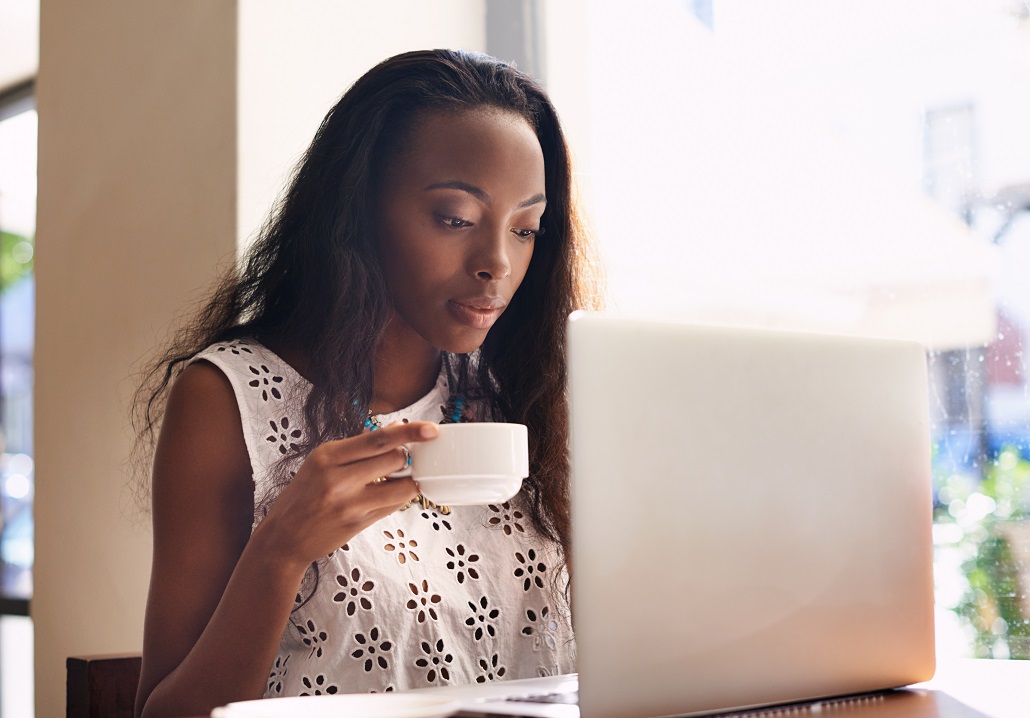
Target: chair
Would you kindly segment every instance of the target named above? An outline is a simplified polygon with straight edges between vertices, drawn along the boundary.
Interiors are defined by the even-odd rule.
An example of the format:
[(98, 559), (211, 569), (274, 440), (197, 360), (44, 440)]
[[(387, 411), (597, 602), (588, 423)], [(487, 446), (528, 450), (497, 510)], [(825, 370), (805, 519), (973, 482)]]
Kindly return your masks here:
[(140, 655), (102, 655), (69, 657), (66, 662), (67, 672), (67, 718), (133, 718), (135, 701), (142, 660)]

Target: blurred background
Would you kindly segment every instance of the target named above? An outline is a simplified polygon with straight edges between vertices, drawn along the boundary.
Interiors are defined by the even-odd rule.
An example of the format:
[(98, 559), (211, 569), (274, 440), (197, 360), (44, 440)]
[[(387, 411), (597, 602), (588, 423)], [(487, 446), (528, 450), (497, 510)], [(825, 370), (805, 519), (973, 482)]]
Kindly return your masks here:
[(62, 714), (64, 655), (139, 651), (150, 538), (126, 493), (128, 379), (180, 310), (214, 278), (219, 263), (247, 245), (324, 113), (344, 89), (372, 64), (397, 52), (436, 45), (482, 50), (516, 63), (546, 85), (566, 125), (584, 204), (607, 267), (612, 305), (621, 311), (703, 321), (915, 339), (926, 345), (931, 397), (939, 654), (1030, 659), (1030, 402), (1024, 341), (1030, 334), (1030, 11), (1027, 0), (793, 0), (642, 0), (614, 5), (575, 0), (467, 0), (361, 3), (303, 2), (156, 2), (142, 8), (123, 0), (82, 8), (67, 0), (0, 0), (0, 640), (0, 717)]

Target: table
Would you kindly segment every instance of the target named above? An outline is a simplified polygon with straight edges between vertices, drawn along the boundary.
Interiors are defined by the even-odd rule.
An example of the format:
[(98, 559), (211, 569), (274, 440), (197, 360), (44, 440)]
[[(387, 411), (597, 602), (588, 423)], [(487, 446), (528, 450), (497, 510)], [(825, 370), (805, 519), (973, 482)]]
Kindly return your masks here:
[(1025, 718), (1030, 715), (1030, 661), (1004, 660), (940, 659), (933, 679), (914, 687), (939, 691), (992, 718)]
[[(932, 680), (911, 686), (909, 690), (810, 704), (773, 707), (765, 710), (723, 715), (744, 716), (749, 718), (906, 718), (1030, 718), (1030, 661), (1005, 661), (962, 659), (947, 659), (939, 661), (936, 675)], [(474, 718), (489, 714), (463, 711), (457, 717)]]

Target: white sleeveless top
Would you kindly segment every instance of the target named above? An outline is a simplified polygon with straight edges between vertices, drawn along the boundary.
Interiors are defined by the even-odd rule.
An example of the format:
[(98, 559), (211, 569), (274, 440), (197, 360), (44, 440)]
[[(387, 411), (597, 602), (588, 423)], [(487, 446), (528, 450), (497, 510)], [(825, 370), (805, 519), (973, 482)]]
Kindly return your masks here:
[[(559, 551), (555, 544), (535, 531), (529, 517), (509, 504), (460, 507), (424, 507), (416, 502), (370, 526), (319, 564), (321, 574), (312, 594), (306, 582), (284, 633), (267, 684), (266, 697), (385, 691), (573, 673), (575, 649), (567, 603), (552, 587), (565, 585), (565, 575), (554, 577)], [(214, 344), (193, 358), (214, 364), (230, 379), (238, 404), (254, 478), (256, 504), (267, 490), (274, 467), (306, 431), (303, 406), (311, 385), (278, 356), (252, 339)], [(446, 372), (442, 372), (431, 392), (408, 408), (377, 417), (383, 426), (396, 421), (426, 420), (439, 422), (450, 394)], [(261, 520), (256, 507), (254, 526)]]

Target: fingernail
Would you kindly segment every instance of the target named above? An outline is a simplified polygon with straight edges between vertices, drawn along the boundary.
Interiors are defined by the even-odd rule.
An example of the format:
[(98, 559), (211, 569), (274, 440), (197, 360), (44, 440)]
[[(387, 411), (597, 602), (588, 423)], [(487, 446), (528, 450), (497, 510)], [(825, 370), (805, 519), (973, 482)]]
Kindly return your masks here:
[(436, 425), (431, 423), (427, 423), (420, 426), (419, 434), (421, 438), (435, 438), (438, 434), (438, 430)]

